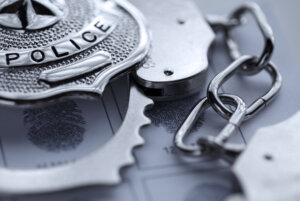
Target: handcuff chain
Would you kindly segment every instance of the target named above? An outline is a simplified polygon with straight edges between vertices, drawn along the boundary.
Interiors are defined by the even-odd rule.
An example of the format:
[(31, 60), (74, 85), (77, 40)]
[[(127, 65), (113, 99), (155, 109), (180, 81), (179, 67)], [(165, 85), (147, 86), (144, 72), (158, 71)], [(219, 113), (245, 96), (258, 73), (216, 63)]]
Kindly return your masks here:
[[(223, 18), (209, 17), (208, 20), (210, 24), (215, 31), (223, 31), (230, 56), (234, 62), (213, 78), (207, 89), (207, 96), (198, 102), (189, 115), (180, 127), (175, 135), (174, 142), (177, 147), (184, 152), (193, 155), (202, 155), (208, 153), (216, 153), (223, 158), (229, 156), (231, 162), (242, 151), (244, 146), (226, 143), (235, 129), (239, 127), (242, 122), (254, 116), (259, 111), (269, 102), (273, 99), (280, 89), (282, 84), (282, 79), (281, 75), (275, 66), (270, 60), (274, 49), (274, 37), (273, 32), (261, 8), (255, 2), (247, 2), (233, 11), (231, 15), (227, 18)], [(219, 94), (218, 91), (221, 85), (238, 71), (248, 75), (256, 74), (262, 71), (263, 69), (272, 77), (272, 85), (270, 89), (266, 94), (259, 98), (247, 107), (243, 100), (237, 96), (229, 94)], [(265, 39), (265, 46), (260, 56), (241, 55), (237, 44), (231, 37), (230, 32), (234, 27), (239, 26), (244, 22), (243, 16), (246, 12), (250, 12), (254, 17)], [(204, 138), (200, 138), (195, 145), (189, 145), (184, 143), (184, 139), (198, 118), (201, 112), (207, 108), (210, 106), (222, 117), (229, 120), (228, 124), (224, 128), (216, 138), (211, 136)], [(233, 111), (227, 108), (225, 104), (234, 105), (236, 109)]]
[(245, 65), (241, 70), (242, 72), (250, 74), (256, 74), (265, 68), (269, 63), (274, 50), (275, 42), (273, 31), (266, 18), (263, 11), (261, 9), (256, 3), (252, 2), (247, 2), (237, 8), (227, 17), (211, 17), (207, 18), (208, 22), (215, 31), (221, 31), (224, 33), (226, 45), (228, 49), (230, 58), (234, 61), (240, 58), (242, 54), (239, 50), (239, 46), (238, 45), (231, 36), (231, 30), (238, 26), (244, 25), (246, 21), (244, 17), (245, 13), (250, 13), (254, 17), (259, 28), (264, 38), (265, 42), (264, 48), (262, 52), (257, 61), (250, 66)]

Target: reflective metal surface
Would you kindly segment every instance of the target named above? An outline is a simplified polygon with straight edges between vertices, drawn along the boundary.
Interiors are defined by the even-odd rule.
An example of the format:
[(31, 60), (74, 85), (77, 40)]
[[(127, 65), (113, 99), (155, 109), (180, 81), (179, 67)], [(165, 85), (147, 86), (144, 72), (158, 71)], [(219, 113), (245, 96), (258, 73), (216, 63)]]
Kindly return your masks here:
[[(112, 34), (119, 22), (111, 17), (102, 14), (96, 17), (87, 25), (78, 32), (71, 34), (72, 35), (61, 40), (54, 41), (49, 45), (37, 48), (26, 48), (23, 50), (17, 50), (14, 48), (9, 48), (8, 50), (4, 50), (0, 51), (0, 55), (3, 59), (0, 62), (0, 66), (4, 68), (8, 68), (30, 66), (45, 64), (50, 62), (59, 63), (59, 60), (66, 59), (88, 50), (94, 46), (101, 42), (104, 43), (107, 38)], [(81, 57), (83, 58), (79, 59), (89, 60), (90, 55), (88, 54)], [(96, 53), (92, 51), (90, 54)], [(18, 36), (22, 38), (22, 35)], [(72, 62), (69, 63), (72, 65)]]
[[(216, 76), (210, 83), (207, 90), (207, 94), (211, 104), (215, 111), (219, 114), (225, 118), (230, 118), (233, 112), (224, 105), (218, 95), (218, 91), (222, 84), (227, 81), (230, 77), (234, 75), (234, 73), (242, 67), (242, 66), (255, 63), (256, 57), (246, 55), (241, 57), (235, 61), (229, 66)], [(272, 80), (272, 85), (269, 91), (262, 96), (256, 100), (248, 107), (246, 117), (245, 115), (245, 120), (249, 119), (259, 111), (277, 95), (282, 85), (282, 79), (281, 75), (275, 66), (270, 62), (264, 69), (270, 76)]]
[[(241, 20), (241, 18), (244, 14), (248, 12), (252, 14), (256, 21), (261, 32), (264, 37), (265, 41), (264, 48), (256, 63), (254, 65), (250, 66), (244, 66), (242, 69), (243, 72), (251, 74), (255, 74), (261, 70), (266, 66), (267, 66), (271, 59), (273, 52), (275, 44), (275, 41), (273, 31), (268, 22), (263, 11), (261, 9), (256, 3), (252, 2), (246, 2), (235, 10), (234, 11), (229, 18), (231, 20)], [(226, 29), (225, 31), (226, 39), (226, 43), (228, 47), (231, 58), (234, 60), (238, 59), (241, 55), (238, 46), (232, 38), (230, 34), (231, 29)]]
[(73, 64), (53, 69), (43, 71), (40, 76), (40, 80), (42, 80), (53, 83), (65, 80), (79, 76), (83, 74), (91, 72), (100, 68), (102, 68), (112, 63), (112, 59), (110, 54), (106, 52), (102, 51), (100, 51), (93, 54), (89, 57), (78, 62)]
[(197, 121), (202, 112), (207, 109), (210, 105), (207, 97), (203, 98), (200, 102), (196, 104), (192, 110), (189, 115), (180, 127), (176, 133), (174, 139), (174, 144), (181, 150), (186, 153), (191, 154), (195, 156), (200, 156), (206, 154), (216, 154), (220, 156), (224, 154), (221, 153), (224, 146), (228, 146), (227, 147), (226, 151), (237, 151), (239, 154), (243, 149), (236, 149), (237, 146), (230, 144), (226, 144), (227, 141), (232, 134), (238, 127), (242, 121), (246, 112), (246, 106), (244, 102), (237, 96), (225, 94), (220, 95), (221, 100), (228, 104), (236, 106), (236, 109), (230, 119), (226, 125), (222, 130), (217, 137), (210, 136), (204, 137), (199, 138), (196, 144), (186, 144), (184, 141), (193, 126)]
[(140, 128), (145, 125), (150, 124), (150, 120), (144, 115), (144, 109), (153, 103), (150, 99), (141, 94), (141, 92), (133, 85), (130, 90), (130, 97), (127, 113), (121, 126), (115, 135), (104, 146), (99, 148), (85, 157), (71, 163), (53, 168), (49, 169), (29, 170), (15, 170), (0, 168), (0, 194), (22, 194), (41, 193), (64, 190), (77, 187), (95, 185), (111, 185), (119, 183), (121, 179), (119, 174), (120, 168), (131, 164), (135, 161), (132, 152), (133, 148), (144, 143), (144, 142), (139, 133)]
[(205, 82), (206, 76), (206, 72), (208, 65), (207, 55), (211, 44), (215, 36), (212, 30), (200, 12), (196, 7), (192, 1), (188, 0), (184, 1), (176, 0), (163, 0), (165, 1), (155, 0), (147, 1), (131, 0), (143, 13), (149, 22), (149, 25), (152, 32), (153, 43), (149, 61), (141, 68), (136, 71), (136, 79), (139, 84), (144, 90), (146, 94), (155, 99), (164, 99), (177, 98), (201, 90)]
[(300, 146), (299, 148), (300, 137), (299, 133), (300, 127), (300, 111), (287, 120), (275, 125), (258, 129), (253, 138), (250, 142), (247, 148), (237, 160), (233, 167), (233, 170), (237, 177), (243, 189), (244, 195), (234, 196), (226, 201), (241, 201), (245, 200), (250, 201), (296, 201), (300, 199), (300, 194), (299, 190), (300, 182), (300, 165), (299, 161), (300, 155)]
[[(5, 40), (0, 45), (0, 66), (2, 67), (0, 73), (0, 98), (16, 101), (20, 100), (25, 101), (42, 99), (69, 92), (87, 92), (101, 94), (111, 78), (127, 70), (144, 59), (147, 54), (150, 47), (150, 40), (149, 35), (144, 18), (140, 12), (133, 6), (129, 2), (121, 0), (113, 0), (109, 1), (101, 0), (70, 0), (65, 2), (66, 8), (70, 11), (65, 15), (56, 23), (51, 26), (34, 31), (29, 31), (25, 30), (21, 31), (15, 28), (0, 27), (0, 39)], [(107, 52), (111, 58), (111, 65), (95, 65), (94, 54), (100, 51)], [(45, 78), (51, 74), (59, 71), (60, 78)], [(82, 61), (86, 67), (81, 67), (77, 70), (70, 70), (70, 66), (81, 66)], [(33, 1), (24, 1), (27, 6)], [(42, 4), (48, 5), (45, 0)], [(109, 64), (109, 62), (105, 62), (102, 64)], [(52, 2), (55, 8), (55, 2)]]
[[(222, 17), (214, 18), (210, 17), (208, 20), (215, 31), (223, 31), (228, 40), (228, 33), (230, 29), (243, 23), (241, 17), (244, 12), (248, 11), (253, 14), (261, 30), (265, 37), (265, 47), (261, 56), (255, 56), (245, 55), (241, 56), (237, 48), (233, 49), (229, 47), (230, 54), (235, 53), (234, 61), (212, 79), (207, 89), (207, 96), (199, 102), (191, 112), (176, 134), (174, 142), (177, 147), (183, 151), (195, 155), (203, 155), (203, 151), (209, 152), (232, 162), (234, 162), (237, 157), (243, 150), (244, 144), (227, 144), (225, 143), (232, 134), (235, 129), (244, 121), (252, 117), (269, 103), (278, 93), (282, 85), (282, 76), (275, 66), (270, 60), (272, 55), (274, 38), (272, 30), (263, 13), (259, 6), (255, 3), (245, 3), (235, 9), (229, 17), (224, 16), (222, 21)], [(224, 95), (218, 92), (222, 85), (222, 84), (232, 77), (238, 70), (244, 70), (249, 75), (259, 74), (263, 69), (270, 75), (272, 82), (270, 89), (265, 94), (254, 101), (251, 105), (246, 107), (245, 104), (237, 104), (235, 112), (233, 111), (226, 106), (226, 99), (224, 100)], [(209, 105), (222, 117), (230, 121), (217, 137), (213, 137), (209, 136), (198, 140), (197, 145), (187, 145), (182, 141), (192, 127), (193, 123), (198, 119), (199, 115), (205, 107), (205, 105)], [(239, 96), (233, 96), (235, 100), (232, 102), (245, 103)]]
[(63, 16), (67, 14), (68, 10), (64, 0), (6, 0), (2, 0), (0, 3), (0, 25), (12, 28), (17, 29), (35, 30), (44, 28), (52, 25), (56, 23), (63, 18)]
[[(47, 19), (43, 19), (45, 23), (40, 22), (43, 29), (33, 26), (34, 22), (29, 19), (22, 19), (22, 31), (15, 23), (10, 27), (0, 27), (0, 37), (7, 38), (4, 43), (0, 43), (0, 57), (2, 57), (0, 64), (0, 98), (12, 101), (26, 101), (31, 104), (33, 100), (39, 100), (70, 92), (89, 92), (101, 95), (109, 81), (115, 76), (119, 76), (145, 59), (150, 48), (150, 38), (144, 17), (135, 7), (125, 0), (68, 0), (64, 9), (69, 10), (56, 23), (49, 25)], [(0, 168), (0, 194), (19, 194), (42, 193), (98, 184), (109, 185), (120, 183), (119, 169), (133, 163), (134, 159), (131, 153), (134, 147), (143, 144), (143, 140), (139, 135), (139, 131), (142, 126), (150, 123), (149, 119), (144, 116), (144, 109), (153, 102), (141, 93), (136, 87), (132, 85), (131, 89), (127, 114), (120, 128), (112, 139), (102, 147), (98, 147), (96, 151), (77, 161), (54, 168), (39, 170), (16, 170)], [(49, 1), (25, 0), (23, 1), (8, 1), (13, 4), (8, 6), (15, 8), (20, 15), (33, 15), (33, 7), (41, 4), (45, 7), (56, 9), (56, 1)], [(4, 2), (2, 11), (8, 12)], [(36, 31), (27, 30), (35, 27)], [(36, 20), (41, 20), (37, 15)]]

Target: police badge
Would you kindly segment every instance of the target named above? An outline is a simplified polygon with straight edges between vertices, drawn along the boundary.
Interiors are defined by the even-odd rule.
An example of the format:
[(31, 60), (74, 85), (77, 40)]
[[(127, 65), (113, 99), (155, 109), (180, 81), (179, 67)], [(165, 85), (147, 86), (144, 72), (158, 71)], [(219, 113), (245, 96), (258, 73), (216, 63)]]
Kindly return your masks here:
[(125, 1), (79, 0), (64, 1), (60, 0), (50, 1), (32, 0), (16, 1), (2, 1), (0, 11), (0, 36), (1, 40), (0, 51), (1, 81), (0, 98), (16, 101), (23, 100), (38, 100), (69, 92), (89, 92), (101, 94), (110, 79), (133, 66), (144, 59), (150, 47), (149, 35), (143, 17), (132, 5)]
[[(49, 98), (71, 92), (80, 92), (101, 94), (110, 80), (133, 67), (145, 58), (150, 47), (150, 40), (148, 31), (143, 17), (139, 11), (127, 1), (83, 0), (14, 0), (12, 1), (1, 1), (0, 16), (0, 36), (1, 40), (0, 49), (0, 64), (1, 68), (0, 79), (0, 98), (8, 103), (30, 103), (34, 101)], [(115, 135), (105, 146), (82, 159), (70, 164), (51, 169), (37, 170), (13, 170), (0, 168), (0, 192), (4, 194), (37, 193), (46, 192), (94, 184), (115, 184), (120, 181), (119, 170), (123, 166), (131, 164), (134, 160), (131, 154), (132, 149), (144, 142), (139, 135), (140, 127), (150, 122), (143, 113), (146, 106), (153, 102), (142, 94), (133, 86), (130, 93), (132, 97), (129, 102), (128, 111), (122, 126)], [(79, 176), (74, 179), (78, 172), (87, 172)]]

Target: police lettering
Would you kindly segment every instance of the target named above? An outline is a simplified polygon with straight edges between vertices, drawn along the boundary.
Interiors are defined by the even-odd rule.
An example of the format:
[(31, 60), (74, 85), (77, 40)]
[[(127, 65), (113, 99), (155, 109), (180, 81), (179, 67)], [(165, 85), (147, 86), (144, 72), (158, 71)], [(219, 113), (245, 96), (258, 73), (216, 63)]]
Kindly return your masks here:
[[(101, 18), (90, 25), (79, 33), (75, 35), (69, 39), (53, 45), (42, 48), (32, 50), (28, 51), (16, 52), (0, 52), (0, 67), (1, 66), (7, 67), (12, 66), (22, 66), (38, 64), (56, 60), (60, 58), (67, 57), (86, 49), (90, 47), (96, 43), (98, 43), (103, 40), (108, 36), (115, 26), (114, 24), (107, 23), (103, 23), (104, 20)], [(4, 60), (1, 59), (4, 55)]]

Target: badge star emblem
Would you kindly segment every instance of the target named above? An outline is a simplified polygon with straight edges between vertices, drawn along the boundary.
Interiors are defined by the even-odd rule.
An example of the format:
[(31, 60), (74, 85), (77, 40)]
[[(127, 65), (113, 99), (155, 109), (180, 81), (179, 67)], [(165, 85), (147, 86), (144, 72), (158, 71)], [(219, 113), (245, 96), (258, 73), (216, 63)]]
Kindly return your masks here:
[(35, 30), (44, 28), (54, 24), (61, 19), (64, 14), (64, 0), (0, 0), (0, 25), (7, 27), (16, 29)]

